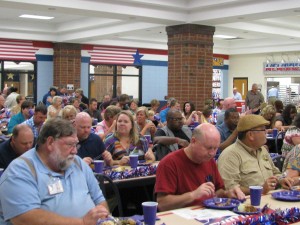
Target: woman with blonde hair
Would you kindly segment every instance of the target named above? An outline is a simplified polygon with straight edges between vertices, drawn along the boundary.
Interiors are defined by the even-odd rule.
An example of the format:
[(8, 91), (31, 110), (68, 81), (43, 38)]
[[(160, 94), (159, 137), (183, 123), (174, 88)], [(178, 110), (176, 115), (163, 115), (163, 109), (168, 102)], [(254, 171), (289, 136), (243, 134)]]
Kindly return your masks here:
[(64, 119), (72, 121), (74, 120), (77, 114), (77, 112), (76, 108), (72, 105), (66, 105), (61, 111), (60, 115), (62, 119)]
[(148, 109), (144, 106), (140, 107), (139, 107), (136, 112), (136, 123), (138, 130), (141, 135), (150, 135), (152, 140), (153, 140), (156, 130), (157, 130), (155, 125), (152, 121), (147, 118), (149, 118)]
[(276, 112), (275, 107), (271, 105), (268, 105), (264, 107), (261, 112), (261, 116), (263, 116), (265, 120), (269, 121), (271, 123), (265, 127), (268, 129), (273, 129), (274, 125), (274, 120), (276, 116)]
[(149, 148), (148, 143), (144, 136), (140, 135), (137, 130), (133, 117), (130, 111), (126, 110), (122, 110), (118, 115), (116, 119), (116, 125), (114, 133), (109, 134), (105, 139), (104, 142), (106, 148), (112, 155), (113, 160), (113, 164), (118, 165), (124, 165), (129, 164), (129, 155), (133, 154), (134, 155), (139, 155), (139, 158), (147, 160), (154, 161), (155, 159), (154, 153), (153, 153), (151, 148)]

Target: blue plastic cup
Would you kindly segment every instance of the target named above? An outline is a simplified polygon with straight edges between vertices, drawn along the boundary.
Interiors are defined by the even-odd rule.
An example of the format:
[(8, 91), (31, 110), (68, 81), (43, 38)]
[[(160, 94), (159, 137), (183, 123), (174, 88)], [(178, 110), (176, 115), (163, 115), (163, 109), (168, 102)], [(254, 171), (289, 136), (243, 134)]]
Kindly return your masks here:
[(276, 138), (278, 134), (278, 129), (276, 128), (274, 128), (272, 132), (273, 138)]
[(143, 209), (144, 221), (145, 225), (155, 225), (156, 219), (157, 207), (158, 203), (156, 202), (152, 202), (148, 201), (150, 202), (143, 202), (142, 205)]
[(260, 206), (261, 198), (263, 187), (261, 186), (251, 186), (249, 187), (250, 189), (250, 195), (251, 205), (254, 206)]

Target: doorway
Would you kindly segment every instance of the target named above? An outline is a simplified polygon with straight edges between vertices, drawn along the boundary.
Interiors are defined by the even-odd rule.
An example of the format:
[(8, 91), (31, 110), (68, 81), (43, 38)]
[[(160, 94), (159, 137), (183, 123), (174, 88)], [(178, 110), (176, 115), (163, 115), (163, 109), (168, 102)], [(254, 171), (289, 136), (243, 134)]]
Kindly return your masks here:
[(243, 78), (235, 77), (237, 78), (233, 78), (233, 87), (236, 87), (239, 93), (240, 92), (242, 96), (243, 101), (244, 100), (245, 100), (247, 92), (248, 92), (248, 78), (241, 77)]

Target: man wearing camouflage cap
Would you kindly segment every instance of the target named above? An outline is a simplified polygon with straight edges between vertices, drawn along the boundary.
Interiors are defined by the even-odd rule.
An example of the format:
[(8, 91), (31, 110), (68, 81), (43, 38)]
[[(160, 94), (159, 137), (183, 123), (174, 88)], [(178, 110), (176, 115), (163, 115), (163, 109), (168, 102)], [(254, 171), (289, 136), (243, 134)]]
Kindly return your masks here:
[(227, 147), (221, 154), (218, 160), (218, 169), (225, 184), (225, 188), (229, 189), (239, 184), (241, 189), (246, 195), (250, 193), (249, 186), (263, 186), (263, 193), (265, 194), (272, 190), (274, 190), (278, 183), (279, 183), (285, 187), (291, 186), (291, 182), (289, 178), (279, 179), (281, 173), (277, 167), (276, 168), (270, 156), (268, 150), (263, 146), (266, 142), (266, 130), (265, 126), (270, 123), (261, 116), (252, 114), (241, 117), (237, 125), (238, 137), (237, 141), (233, 144)]

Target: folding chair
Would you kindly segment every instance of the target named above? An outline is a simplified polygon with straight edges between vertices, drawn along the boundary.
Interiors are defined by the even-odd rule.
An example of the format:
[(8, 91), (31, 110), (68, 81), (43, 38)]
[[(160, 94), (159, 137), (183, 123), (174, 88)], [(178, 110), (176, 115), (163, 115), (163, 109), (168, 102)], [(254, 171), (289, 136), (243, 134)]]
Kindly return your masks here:
[(116, 216), (123, 217), (123, 211), (121, 199), (118, 187), (116, 185), (111, 178), (103, 174), (95, 174), (95, 176), (98, 181), (100, 187), (105, 197), (109, 207), (111, 213), (113, 213), (116, 208), (118, 209), (118, 215)]
[(275, 149), (276, 153), (280, 153), (280, 150), (282, 149), (278, 149), (282, 146), (279, 146), (279, 140), (282, 140), (283, 141), (285, 134), (285, 132), (282, 131), (278, 132), (278, 133), (275, 139)]

